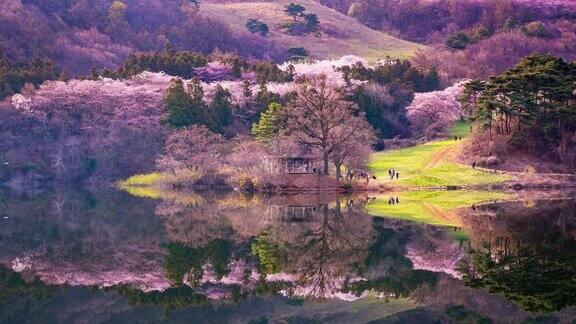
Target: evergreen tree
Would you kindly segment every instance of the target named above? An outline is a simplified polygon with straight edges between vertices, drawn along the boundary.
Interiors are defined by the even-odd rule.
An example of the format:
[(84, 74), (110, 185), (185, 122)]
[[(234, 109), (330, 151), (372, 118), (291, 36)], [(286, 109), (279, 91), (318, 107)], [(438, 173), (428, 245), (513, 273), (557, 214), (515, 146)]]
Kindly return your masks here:
[(299, 4), (291, 3), (284, 7), (284, 10), (285, 14), (291, 17), (296, 21), (296, 17), (300, 16), (304, 13), (305, 9), (305, 7)]
[(446, 46), (450, 49), (454, 49), (459, 50), (464, 49), (471, 43), (471, 39), (470, 38), (467, 34), (462, 32), (458, 32), (458, 33), (453, 34), (448, 38), (446, 42)]
[(243, 95), (245, 98), (249, 98), (252, 97), (253, 94), (251, 89), (250, 88), (250, 83), (248, 80), (244, 80), (243, 83)]
[(214, 114), (217, 125), (217, 130), (220, 131), (231, 123), (232, 119), (232, 110), (231, 95), (229, 91), (225, 89), (220, 85), (217, 85), (216, 87), (211, 105), (211, 110), (212, 114)]
[(267, 36), (269, 32), (269, 27), (266, 23), (259, 21), (255, 19), (248, 19), (245, 25), (246, 28), (252, 33), (258, 33), (262, 36)]
[(286, 117), (283, 113), (283, 107), (279, 103), (273, 102), (268, 106), (266, 111), (262, 112), (260, 119), (257, 123), (254, 123), (252, 127), (252, 133), (256, 139), (265, 142), (280, 134), (282, 130), (286, 128)]
[(316, 14), (311, 13), (309, 14), (303, 14), (303, 16), (306, 26), (309, 29), (307, 30), (313, 31), (317, 29), (320, 23), (320, 22)]
[(165, 110), (165, 114), (162, 121), (171, 127), (178, 128), (188, 126), (198, 121), (198, 117), (199, 117), (195, 111), (191, 109), (191, 99), (184, 89), (183, 83), (181, 79), (174, 79), (165, 94), (164, 100)]
[(576, 110), (574, 104), (576, 97), (574, 86), (576, 82), (576, 65), (568, 63), (559, 58), (547, 55), (531, 55), (521, 61), (518, 65), (498, 76), (493, 77), (487, 82), (471, 82), (466, 85), (461, 101), (466, 109), (474, 109), (473, 118), (489, 132), (490, 136), (494, 133), (509, 136), (511, 143), (517, 143), (523, 147), (530, 145), (534, 148), (556, 155), (570, 168), (576, 169), (576, 162), (571, 156), (576, 153), (572, 144), (571, 140), (576, 132)]
[(435, 66), (433, 66), (428, 72), (426, 76), (425, 77), (425, 81), (424, 90), (427, 91), (434, 91), (439, 89), (440, 87), (440, 77), (438, 72)]
[(194, 76), (188, 85), (188, 91), (190, 98), (190, 108), (194, 113), (197, 118), (193, 123), (204, 125), (212, 131), (217, 132), (218, 130), (218, 123), (214, 113), (212, 111), (204, 101), (204, 91), (199, 78), (195, 77)]

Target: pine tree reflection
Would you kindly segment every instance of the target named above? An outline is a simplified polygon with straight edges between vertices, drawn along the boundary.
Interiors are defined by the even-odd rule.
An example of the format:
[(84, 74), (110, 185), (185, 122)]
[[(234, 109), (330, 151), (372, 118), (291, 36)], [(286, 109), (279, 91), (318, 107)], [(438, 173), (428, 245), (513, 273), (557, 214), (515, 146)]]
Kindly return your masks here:
[(513, 301), (526, 310), (535, 313), (547, 313), (576, 305), (576, 280), (576, 203), (573, 199), (562, 201), (538, 201), (528, 208), (518, 203), (505, 203), (482, 207), (465, 217), (465, 222), (471, 229), (472, 242), (468, 257), (462, 260), (460, 268), (465, 285), (476, 288), (486, 288), (493, 292), (498, 293)]

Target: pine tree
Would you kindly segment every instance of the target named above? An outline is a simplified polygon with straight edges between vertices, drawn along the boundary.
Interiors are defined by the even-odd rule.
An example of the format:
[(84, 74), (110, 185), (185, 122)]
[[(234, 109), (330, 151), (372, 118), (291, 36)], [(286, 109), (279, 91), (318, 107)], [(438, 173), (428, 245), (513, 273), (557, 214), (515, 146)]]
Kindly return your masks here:
[(295, 22), (296, 21), (296, 17), (300, 16), (304, 13), (305, 9), (305, 7), (299, 4), (291, 3), (290, 4), (284, 6), (284, 13), (289, 16), (293, 18)]
[(171, 127), (178, 128), (190, 125), (198, 121), (198, 115), (191, 108), (191, 97), (185, 92), (182, 80), (180, 79), (174, 79), (167, 90), (164, 97), (165, 111), (163, 122)]
[(232, 110), (231, 95), (229, 91), (225, 89), (220, 85), (217, 85), (216, 87), (211, 105), (211, 111), (214, 115), (217, 126), (218, 131), (220, 131), (231, 123), (232, 119)]
[(252, 97), (253, 94), (251, 89), (250, 88), (250, 83), (248, 80), (244, 80), (243, 83), (243, 95), (245, 98), (249, 98)]
[(283, 113), (283, 107), (279, 103), (273, 102), (268, 106), (268, 109), (262, 113), (258, 122), (253, 124), (252, 129), (252, 133), (256, 139), (264, 142), (268, 141), (274, 137), (281, 133), (282, 129), (286, 128), (286, 119)]

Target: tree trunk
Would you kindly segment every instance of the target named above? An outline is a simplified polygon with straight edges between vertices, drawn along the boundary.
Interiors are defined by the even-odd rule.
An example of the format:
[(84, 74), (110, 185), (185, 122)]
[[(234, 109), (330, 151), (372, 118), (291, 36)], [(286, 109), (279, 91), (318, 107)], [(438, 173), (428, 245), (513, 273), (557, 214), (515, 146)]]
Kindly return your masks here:
[(325, 175), (329, 175), (329, 155), (326, 153), (324, 153), (323, 158), (323, 174)]
[(335, 164), (336, 170), (336, 179), (339, 183), (340, 182), (341, 176), (341, 164), (339, 163), (337, 164)]

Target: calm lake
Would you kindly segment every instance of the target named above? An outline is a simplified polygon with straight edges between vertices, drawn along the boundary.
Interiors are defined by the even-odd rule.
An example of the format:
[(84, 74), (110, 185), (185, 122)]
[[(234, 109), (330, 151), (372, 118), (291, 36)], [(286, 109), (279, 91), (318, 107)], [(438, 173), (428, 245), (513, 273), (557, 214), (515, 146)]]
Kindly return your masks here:
[(458, 197), (484, 195), (467, 192), (432, 193), (354, 196), (304, 195), (265, 197), (247, 197), (234, 193), (206, 194), (136, 190), (129, 193), (112, 189), (94, 190), (76, 188), (42, 190), (32, 193), (0, 191), (0, 322), (133, 322), (251, 323), (367, 322), (372, 321), (398, 323), (462, 322), (572, 322), (576, 319), (576, 201), (573, 194), (544, 198), (538, 195), (527, 195), (504, 203), (499, 195), (495, 202), (463, 207), (456, 202)]

